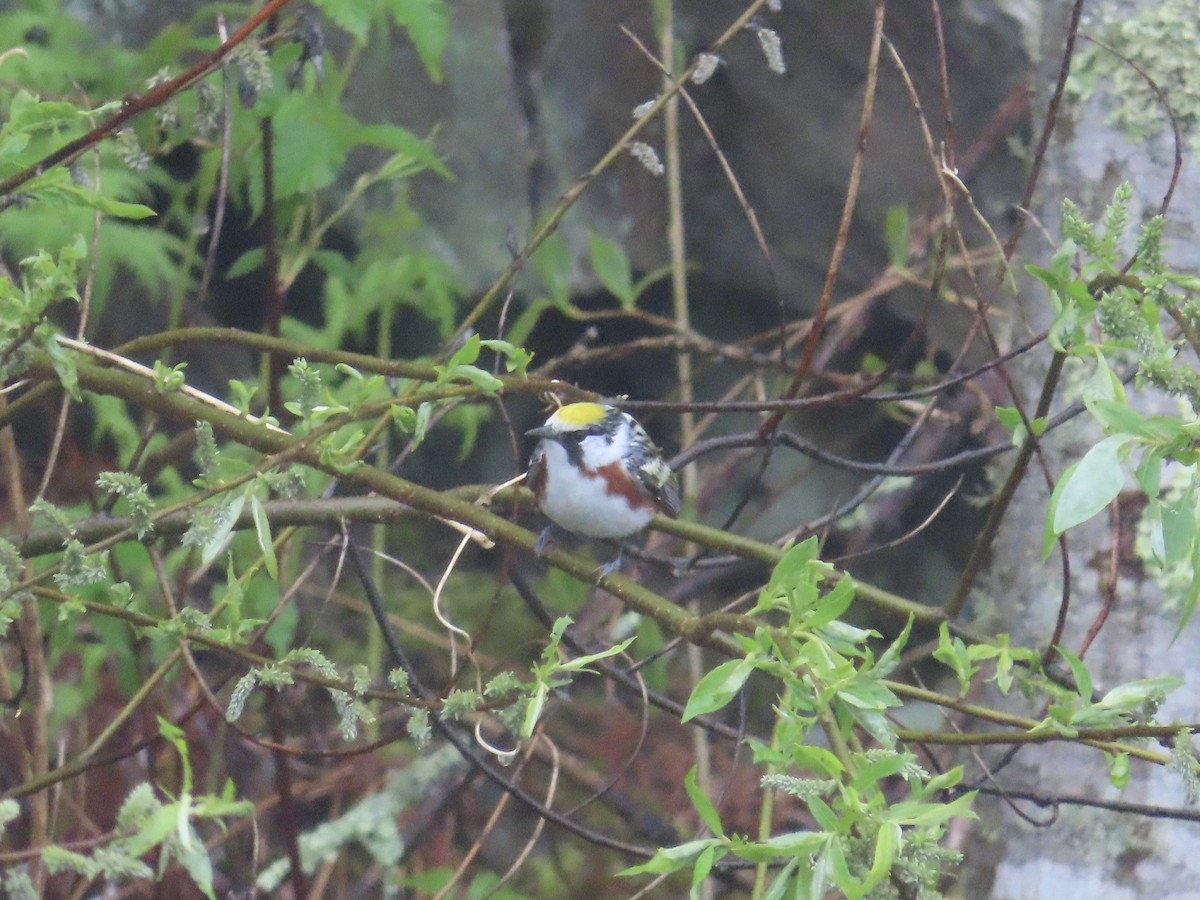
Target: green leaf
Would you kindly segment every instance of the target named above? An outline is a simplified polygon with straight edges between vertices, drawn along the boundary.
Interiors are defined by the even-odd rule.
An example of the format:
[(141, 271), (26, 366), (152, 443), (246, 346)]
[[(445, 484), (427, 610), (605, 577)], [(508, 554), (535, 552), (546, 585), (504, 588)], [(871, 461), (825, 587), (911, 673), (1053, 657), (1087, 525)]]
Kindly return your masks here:
[(810, 564), (816, 560), (820, 542), (814, 536), (788, 549), (774, 567), (767, 585), (760, 593), (754, 612), (775, 608), (775, 600), (789, 591), (798, 589), (802, 585), (814, 585), (814, 579), (810, 570)]
[(15, 799), (7, 798), (0, 801), (0, 830), (19, 817), (21, 812), (20, 806)]
[[(1014, 407), (996, 407), (996, 415), (1002, 426), (1011, 432), (1013, 446), (1019, 446), (1024, 443), (1029, 433), (1019, 411)], [(1048, 425), (1048, 418), (1043, 416), (1030, 420), (1030, 425), (1034, 436), (1041, 436), (1045, 431)]]
[(426, 436), (433, 412), (433, 404), (428, 401), (424, 401), (418, 406), (413, 434), (412, 443), (413, 448), (419, 446)]
[(182, 839), (176, 842), (179, 848), (175, 854), (201, 892), (210, 900), (217, 900), (213, 888), (213, 867), (206, 848), (186, 818), (181, 815), (180, 831), (186, 830), (186, 840)]
[(837, 832), (839, 827), (839, 821), (837, 816), (826, 802), (819, 797), (813, 796), (805, 799), (806, 805), (819, 826), (823, 831), (832, 834)]
[(1123, 790), (1127, 786), (1131, 776), (1131, 768), (1127, 751), (1114, 754), (1106, 753), (1110, 783), (1119, 790)]
[(975, 669), (970, 660), (965, 643), (959, 638), (950, 635), (947, 623), (942, 622), (939, 627), (939, 643), (932, 655), (953, 670), (959, 682), (961, 696), (965, 697), (970, 685)]
[(439, 84), (442, 80), (441, 58), (449, 36), (449, 9), (445, 0), (388, 0), (388, 6), (396, 24), (406, 29), (432, 81)]
[(956, 786), (961, 782), (964, 773), (963, 766), (958, 766), (933, 776), (923, 786), (924, 795), (929, 796)]
[(1058, 283), (1054, 275), (1050, 270), (1035, 264), (1027, 264), (1025, 268), (1027, 273), (1041, 282), (1052, 290), (1056, 290)]
[(700, 886), (709, 876), (716, 858), (717, 846), (709, 846), (704, 849), (696, 859), (693, 865), (690, 896), (694, 900), (698, 900)]
[(957, 817), (978, 818), (971, 808), (977, 792), (970, 791), (948, 803), (902, 802), (891, 805), (881, 814), (884, 820), (904, 825), (927, 827), (940, 825), (949, 819)]
[(1059, 541), (1059, 534), (1055, 532), (1053, 525), (1055, 517), (1055, 512), (1062, 492), (1066, 485), (1068, 476), (1073, 472), (1075, 464), (1071, 464), (1064, 472), (1055, 485), (1048, 504), (1046, 519), (1043, 527), (1041, 560), (1045, 563)]
[(721, 837), (725, 836), (718, 812), (708, 795), (696, 784), (696, 768), (694, 765), (685, 776), (684, 785), (692, 804), (699, 814), (704, 823), (714, 835)]
[[(277, 201), (297, 196), (308, 197), (333, 183), (348, 153), (354, 145), (353, 134), (358, 122), (330, 99), (315, 95), (292, 92), (282, 99), (273, 117), (275, 132), (275, 193)], [(247, 160), (252, 208), (256, 214), (261, 211), (263, 194), (261, 167), (261, 148), (255, 148)]]
[(996, 416), (1001, 425), (1013, 435), (1015, 444), (1020, 442), (1017, 435), (1019, 430), (1024, 431), (1024, 425), (1019, 412), (1015, 407), (997, 406), (995, 409)]
[(1102, 399), (1086, 402), (1087, 409), (1111, 435), (1125, 434), (1138, 437), (1148, 441), (1157, 441), (1168, 442), (1181, 436), (1184, 432), (1182, 424), (1178, 419), (1161, 416), (1146, 416), (1129, 407), (1127, 403), (1115, 400)]
[(259, 247), (248, 250), (237, 258), (225, 273), (225, 280), (231, 280), (242, 277), (260, 268), (263, 264), (265, 256), (264, 248)]
[(812, 613), (804, 619), (805, 626), (811, 629), (816, 629), (837, 619), (848, 609), (855, 597), (855, 583), (849, 575), (843, 575), (832, 590), (821, 599)]
[(996, 657), (996, 672), (992, 680), (1005, 696), (1010, 692), (1013, 682), (1013, 665), (1022, 648), (1012, 648), (1009, 644), (1010, 636), (1006, 634), (997, 635), (997, 639), (1000, 644)]
[(139, 826), (135, 834), (122, 841), (122, 849), (135, 858), (141, 856), (153, 848), (161, 845), (175, 831), (178, 820), (178, 803), (174, 803), (157, 808)]
[(871, 670), (874, 677), (885, 678), (891, 673), (899, 662), (901, 654), (908, 641), (915, 618), (911, 614), (901, 632), (880, 657)]
[(897, 269), (905, 269), (909, 262), (911, 230), (909, 213), (906, 206), (902, 205), (889, 207), (886, 215), (885, 226), (885, 238), (891, 265)]
[(876, 837), (874, 856), (871, 868), (864, 881), (864, 889), (868, 891), (880, 883), (889, 875), (894, 861), (901, 847), (902, 841), (902, 834), (900, 826), (894, 823), (884, 823), (880, 827)]
[(1127, 405), (1125, 388), (1119, 377), (1112, 370), (1100, 346), (1093, 346), (1096, 363), (1096, 371), (1084, 386), (1082, 392), (1083, 400), (1090, 410), (1095, 403), (1109, 403), (1132, 412)]
[(375, 6), (371, 3), (360, 0), (315, 0), (316, 4), (334, 24), (353, 35), (360, 43), (366, 40)]
[(451, 356), (445, 365), (445, 369), (449, 370), (461, 366), (474, 364), (479, 358), (482, 346), (482, 341), (478, 334), (471, 334)]
[(832, 866), (830, 857), (829, 846), (836, 838), (831, 834), (824, 835), (825, 839), (820, 853), (816, 854), (812, 866), (801, 866), (798, 871), (796, 897), (806, 900), (824, 900), (832, 873)]
[(747, 659), (728, 661), (720, 664), (704, 675), (697, 683), (688, 701), (682, 717), (682, 722), (687, 722), (699, 715), (707, 714), (722, 708), (729, 703), (740, 690), (754, 668), (754, 663)]
[(262, 552), (265, 567), (272, 578), (278, 580), (279, 576), (277, 559), (273, 546), (269, 519), (259, 497), (252, 493), (250, 497), (252, 514), (259, 546)]
[(1070, 668), (1080, 697), (1087, 703), (1091, 703), (1093, 684), (1090, 674), (1081, 660), (1070, 651), (1063, 647), (1059, 646), (1055, 648), (1059, 654), (1067, 663)]
[(1191, 486), (1177, 499), (1160, 504), (1161, 515), (1163, 562), (1168, 565), (1182, 561), (1189, 553), (1196, 540), (1197, 532), (1197, 510), (1195, 486)]
[(24, 151), (29, 144), (31, 135), (24, 133), (8, 135), (0, 132), (0, 156), (8, 156), (18, 154)]
[[(632, 644), (636, 637), (630, 637), (624, 641), (607, 649), (577, 657), (565, 662), (555, 664), (555, 671), (585, 671), (587, 666), (594, 662), (620, 654)], [(569, 618), (561, 617), (570, 622)]]
[(470, 383), (489, 396), (494, 396), (503, 385), (502, 381), (490, 373), (475, 366), (457, 366), (449, 371), (447, 380), (462, 379)]
[(890, 754), (866, 763), (856, 773), (849, 783), (851, 787), (861, 792), (866, 789), (872, 788), (880, 781), (898, 774), (904, 770), (911, 762), (911, 757), (901, 753)]
[[(847, 705), (848, 709), (853, 720), (866, 730), (877, 743), (886, 748), (892, 748), (896, 742), (896, 735), (893, 727), (886, 715), (879, 711), (859, 708)], [(838, 700), (845, 700), (843, 696), (839, 694)]]
[(1178, 678), (1170, 676), (1157, 676), (1128, 682), (1114, 687), (1100, 700), (1099, 705), (1105, 708), (1122, 712), (1132, 712), (1139, 709), (1151, 698), (1164, 696), (1182, 686), (1184, 682)]
[(807, 769), (835, 779), (840, 779), (844, 771), (844, 766), (835, 754), (825, 748), (811, 744), (794, 744), (791, 750), (791, 756), (797, 767), (803, 769)]
[(182, 771), (182, 791), (186, 793), (191, 791), (193, 773), (186, 741), (186, 735), (183, 729), (161, 716), (157, 716), (157, 722), (161, 736), (171, 743), (180, 757)]
[(861, 678), (837, 692), (837, 696), (849, 704), (860, 709), (875, 710), (881, 710), (902, 705), (898, 697), (885, 685), (879, 681)]
[(420, 171), (427, 170), (435, 172), (444, 178), (453, 180), (454, 176), (428, 142), (402, 127), (394, 124), (384, 123), (380, 124), (360, 124), (353, 128), (350, 133), (356, 143), (391, 150), (394, 155), (385, 162), (378, 171), (379, 176), (393, 178), (410, 177)]
[(1120, 459), (1120, 450), (1133, 439), (1131, 435), (1119, 434), (1106, 438), (1091, 448), (1083, 458), (1063, 474), (1061, 491), (1056, 488), (1057, 499), (1053, 510), (1052, 529), (1056, 536), (1096, 515), (1115, 499), (1124, 485), (1126, 477)]
[(1147, 450), (1136, 468), (1134, 474), (1135, 479), (1142, 490), (1148, 498), (1156, 498), (1160, 492), (1162, 464), (1165, 457), (1167, 448), (1163, 447), (1154, 447)]
[(46, 351), (63, 387), (74, 400), (78, 401), (82, 399), (78, 383), (78, 375), (74, 358), (63, 345), (56, 340), (53, 334), (49, 334), (47, 340), (43, 342), (43, 346)]
[(606, 289), (616, 297), (623, 308), (630, 309), (635, 306), (637, 297), (635, 293), (630, 261), (622, 248), (614, 242), (598, 234), (593, 234), (588, 237), (592, 268)]
[(533, 255), (532, 260), (533, 266), (549, 295), (551, 302), (561, 310), (571, 310), (571, 278), (572, 262), (570, 252), (565, 240), (560, 233), (556, 232), (546, 239)]
[(863, 882), (855, 877), (850, 871), (841, 838), (834, 836), (830, 840), (826, 848), (830, 860), (833, 879), (849, 900), (856, 900), (866, 892)]
[(85, 112), (70, 103), (61, 101), (42, 101), (26, 90), (21, 89), (16, 94), (10, 104), (8, 111), (8, 119), (1, 133), (6, 135), (21, 132), (27, 133), (50, 129), (73, 123), (81, 118)]
[(202, 548), (202, 565), (207, 566), (213, 561), (226, 545), (243, 507), (248, 492), (244, 491), (223, 501), (216, 517), (214, 531)]
[(829, 839), (825, 833), (812, 831), (796, 831), (773, 836), (763, 841), (749, 842), (738, 836), (733, 836), (731, 851), (740, 858), (753, 862), (771, 862), (785, 856), (806, 856), (818, 850)]
[(157, 216), (156, 210), (142, 204), (120, 201), (106, 197), (92, 189), (70, 184), (58, 185), (58, 191), (74, 198), (82, 205), (119, 218), (137, 220)]
[(224, 796), (207, 795), (196, 798), (193, 808), (193, 816), (199, 818), (223, 818), (231, 816), (252, 816), (255, 811), (254, 803), (247, 800), (237, 800), (233, 798), (237, 788), (231, 780), (227, 780), (224, 789)]
[(625, 869), (618, 873), (619, 876), (630, 876), (640, 874), (668, 874), (688, 867), (707, 848), (717, 846), (723, 843), (717, 837), (691, 841), (671, 848), (660, 849), (653, 858), (642, 864)]
[(788, 894), (788, 887), (799, 865), (799, 859), (793, 859), (778, 873), (766, 892), (762, 896), (761, 900), (783, 900)]
[(538, 684), (527, 703), (520, 736), (525, 739), (530, 738), (544, 707), (550, 688), (549, 683), (543, 682)]
[(493, 339), (480, 341), (483, 346), (503, 355), (505, 359), (506, 370), (510, 372), (516, 372), (519, 377), (527, 377), (527, 368), (534, 355), (520, 347), (506, 341)]

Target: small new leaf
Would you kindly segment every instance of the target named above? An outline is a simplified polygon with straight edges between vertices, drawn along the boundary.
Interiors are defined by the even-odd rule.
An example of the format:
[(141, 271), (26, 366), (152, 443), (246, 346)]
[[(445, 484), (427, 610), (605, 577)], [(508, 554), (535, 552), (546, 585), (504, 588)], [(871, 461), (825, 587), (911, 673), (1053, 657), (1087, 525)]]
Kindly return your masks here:
[(698, 786), (696, 780), (696, 769), (694, 765), (685, 776), (684, 785), (692, 804), (699, 814), (704, 823), (714, 835), (722, 838), (725, 834), (716, 807), (703, 789)]
[(719, 838), (708, 838), (688, 842), (674, 847), (659, 850), (654, 857), (645, 863), (622, 870), (618, 875), (629, 876), (640, 874), (668, 874), (689, 867), (698, 856), (707, 849), (722, 844)]
[(1056, 536), (1096, 515), (1115, 499), (1124, 485), (1126, 477), (1120, 459), (1120, 450), (1134, 438), (1127, 434), (1118, 434), (1104, 439), (1089, 450), (1081, 460), (1064, 474), (1060, 491), (1056, 488), (1053, 506), (1052, 530)]
[(728, 661), (715, 667), (698, 681), (688, 701), (682, 717), (684, 723), (699, 715), (707, 714), (722, 708), (730, 702), (738, 693), (754, 668), (754, 664), (749, 658)]
[(888, 208), (885, 223), (885, 238), (889, 254), (889, 261), (894, 268), (901, 270), (907, 268), (910, 254), (911, 225), (908, 209), (903, 204)]
[(630, 309), (635, 306), (637, 298), (635, 291), (630, 261), (622, 248), (614, 242), (600, 235), (592, 234), (589, 238), (589, 245), (592, 267), (604, 287), (617, 298), (623, 308)]
[(252, 517), (254, 522), (258, 543), (263, 555), (264, 564), (271, 578), (278, 581), (279, 576), (277, 559), (273, 546), (269, 519), (262, 503), (256, 493), (250, 495)]
[(223, 549), (226, 545), (242, 510), (248, 491), (243, 491), (221, 503), (215, 518), (213, 532), (208, 535), (203, 547), (201, 556), (203, 565), (208, 566)]

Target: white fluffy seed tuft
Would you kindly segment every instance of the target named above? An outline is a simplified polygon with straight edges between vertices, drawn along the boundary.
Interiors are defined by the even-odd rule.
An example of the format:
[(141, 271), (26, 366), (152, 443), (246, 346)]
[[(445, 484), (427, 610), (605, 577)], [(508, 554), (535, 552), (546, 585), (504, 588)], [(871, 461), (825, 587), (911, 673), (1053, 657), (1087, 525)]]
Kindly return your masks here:
[(640, 162), (645, 169), (655, 176), (662, 176), (665, 169), (655, 149), (647, 143), (635, 140), (628, 145), (628, 150), (631, 155)]

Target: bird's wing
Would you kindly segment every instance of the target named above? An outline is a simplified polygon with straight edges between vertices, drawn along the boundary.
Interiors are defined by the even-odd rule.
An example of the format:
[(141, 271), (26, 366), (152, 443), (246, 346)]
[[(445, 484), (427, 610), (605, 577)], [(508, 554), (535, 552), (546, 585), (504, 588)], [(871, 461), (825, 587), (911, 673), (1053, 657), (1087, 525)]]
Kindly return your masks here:
[(663, 459), (656, 453), (636, 463), (634, 474), (637, 482), (662, 513), (673, 518), (677, 516), (680, 510), (680, 489), (675, 475)]

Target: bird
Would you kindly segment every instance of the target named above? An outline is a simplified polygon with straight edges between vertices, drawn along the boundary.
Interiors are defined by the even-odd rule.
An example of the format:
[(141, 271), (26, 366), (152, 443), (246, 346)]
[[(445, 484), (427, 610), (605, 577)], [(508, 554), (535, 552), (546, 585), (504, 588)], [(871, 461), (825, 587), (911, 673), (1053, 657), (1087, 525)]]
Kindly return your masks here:
[[(578, 402), (559, 407), (542, 425), (525, 432), (539, 439), (530, 460), (527, 481), (539, 508), (554, 524), (540, 534), (535, 550), (540, 557), (552, 536), (553, 526), (583, 537), (621, 540), (642, 531), (657, 513), (676, 518), (681, 507), (678, 480), (642, 426), (632, 416), (610, 405), (594, 402)], [(610, 571), (621, 563), (619, 558), (601, 569)]]

